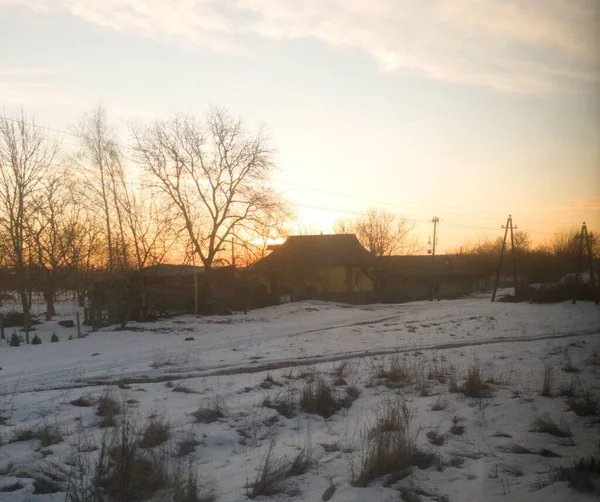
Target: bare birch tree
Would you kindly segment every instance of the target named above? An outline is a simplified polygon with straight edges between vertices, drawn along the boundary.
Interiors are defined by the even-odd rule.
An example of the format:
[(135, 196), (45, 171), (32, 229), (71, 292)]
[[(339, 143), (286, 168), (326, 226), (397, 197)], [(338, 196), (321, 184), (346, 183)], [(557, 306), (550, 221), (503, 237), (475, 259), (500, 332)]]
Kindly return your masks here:
[(58, 154), (58, 147), (56, 143), (48, 140), (42, 129), (37, 127), (33, 119), (28, 119), (23, 112), (14, 118), (0, 117), (0, 226), (9, 238), (10, 251), (12, 255), (25, 322), (26, 342), (29, 343), (29, 330), (31, 325), (30, 308), (27, 294), (26, 259), (30, 253), (29, 244), (26, 239), (28, 226), (31, 222), (37, 208), (36, 198), (42, 188), (44, 179), (53, 166)]
[(191, 116), (181, 114), (147, 125), (134, 124), (131, 128), (135, 160), (145, 171), (153, 182), (175, 207), (180, 223), (188, 235), (193, 251), (200, 258), (206, 270), (210, 270), (234, 234), (248, 241), (253, 239), (257, 232), (256, 224), (277, 213), (284, 205), (282, 199), (269, 185), (270, 176), (274, 169), (273, 154), (263, 128), (251, 134), (243, 122), (221, 109), (213, 109), (207, 116), (204, 123)]
[(83, 117), (77, 129), (78, 134), (81, 139), (81, 147), (77, 158), (79, 165), (87, 174), (87, 186), (103, 216), (106, 240), (107, 258), (107, 270), (112, 275), (117, 270), (127, 268), (127, 252), (124, 231), (124, 219), (120, 197), (121, 181), (124, 177), (119, 146), (115, 133), (109, 125), (105, 108), (101, 105), (96, 105), (91, 112)]

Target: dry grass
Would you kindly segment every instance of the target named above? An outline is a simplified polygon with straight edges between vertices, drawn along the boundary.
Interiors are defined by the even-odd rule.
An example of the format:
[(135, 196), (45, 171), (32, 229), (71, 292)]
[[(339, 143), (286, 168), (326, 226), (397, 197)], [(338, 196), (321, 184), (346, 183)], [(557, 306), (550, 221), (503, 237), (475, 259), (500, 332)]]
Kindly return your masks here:
[(97, 400), (96, 407), (96, 413), (101, 419), (99, 425), (101, 427), (111, 427), (116, 426), (116, 417), (120, 412), (121, 408), (118, 402), (112, 396), (108, 390), (106, 393)]
[(426, 433), (426, 437), (428, 438), (430, 444), (432, 444), (436, 446), (441, 446), (445, 443), (444, 442), (445, 439), (443, 434), (440, 434), (438, 430), (431, 430)]
[(328, 382), (324, 378), (318, 377), (305, 383), (300, 399), (299, 404), (300, 409), (307, 413), (316, 414), (325, 418), (329, 418), (343, 407), (343, 402), (337, 399), (336, 392)]
[(387, 402), (377, 411), (373, 427), (363, 434), (363, 443), (359, 474), (357, 478), (353, 480), (353, 485), (364, 487), (376, 478), (400, 471), (416, 464), (422, 464), (426, 460), (432, 462), (432, 459), (425, 459), (426, 455), (416, 447), (416, 436), (410, 436), (410, 413), (405, 401), (398, 400)]
[(276, 410), (279, 414), (287, 418), (292, 418), (296, 413), (296, 408), (297, 406), (295, 393), (291, 392), (285, 392), (279, 394), (275, 399), (271, 400), (271, 398), (267, 397), (263, 400), (263, 406), (267, 408)]
[(227, 413), (219, 399), (215, 399), (211, 401), (208, 400), (199, 406), (198, 410), (192, 413), (198, 423), (206, 423), (206, 424), (215, 422), (220, 419), (227, 417)]
[(448, 405), (448, 400), (442, 395), (438, 395), (437, 397), (432, 403), (430, 407), (431, 411), (442, 411), (446, 409)]
[(13, 433), (11, 442), (29, 441), (36, 439), (40, 441), (41, 446), (45, 448), (62, 442), (63, 438), (62, 433), (58, 426), (44, 423), (31, 427), (27, 427), (16, 429)]
[(170, 425), (161, 419), (152, 418), (145, 428), (140, 439), (139, 446), (143, 448), (154, 448), (166, 442), (170, 437)]
[(552, 397), (553, 393), (554, 375), (554, 369), (552, 365), (547, 362), (544, 366), (544, 370), (542, 384), (542, 388), (539, 394), (544, 397)]
[(557, 437), (568, 438), (572, 437), (572, 433), (566, 424), (556, 424), (548, 415), (544, 415), (536, 418), (533, 422), (530, 429), (532, 433), (533, 432), (547, 433)]
[(485, 382), (478, 363), (475, 362), (468, 368), (466, 377), (460, 389), (463, 394), (467, 397), (474, 398), (483, 398), (491, 396), (491, 389)]
[(589, 390), (584, 392), (579, 396), (572, 396), (567, 399), (567, 409), (574, 412), (576, 415), (581, 417), (594, 416), (598, 415), (600, 411), (600, 403)]
[(270, 443), (266, 453), (263, 457), (259, 466), (256, 477), (249, 493), (247, 494), (248, 498), (253, 499), (260, 496), (271, 496), (290, 491), (290, 487), (287, 482), (288, 478), (306, 473), (313, 464), (312, 454), (309, 441), (297, 454), (292, 457), (275, 458), (274, 453), (276, 442), (274, 437)]

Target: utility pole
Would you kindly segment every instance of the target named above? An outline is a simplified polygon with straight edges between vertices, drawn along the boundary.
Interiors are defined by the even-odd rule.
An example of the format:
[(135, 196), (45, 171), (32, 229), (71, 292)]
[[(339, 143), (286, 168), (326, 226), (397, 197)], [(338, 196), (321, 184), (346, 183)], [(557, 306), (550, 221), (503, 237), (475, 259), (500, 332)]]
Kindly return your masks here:
[(575, 304), (578, 290), (581, 265), (584, 249), (584, 238), (586, 243), (585, 248), (587, 250), (589, 263), (589, 271), (590, 283), (592, 291), (592, 296), (596, 304), (598, 304), (598, 299), (596, 295), (595, 284), (595, 278), (593, 266), (592, 245), (592, 234), (589, 234), (587, 230), (587, 226), (585, 222), (583, 222), (581, 232), (579, 235), (579, 246), (576, 269), (575, 284), (572, 303)]
[(516, 261), (516, 256), (514, 240), (514, 236), (513, 229), (517, 229), (517, 226), (513, 226), (512, 221), (512, 216), (509, 215), (510, 225), (511, 249), (512, 253), (513, 271), (514, 292), (515, 300), (517, 300), (518, 286), (517, 280)]
[(513, 225), (512, 219), (512, 215), (508, 215), (506, 226), (505, 224), (500, 227), (505, 229), (500, 255), (499, 261), (496, 273), (494, 288), (491, 301), (495, 303), (496, 296), (499, 280), (503, 259), (504, 251), (506, 247), (506, 243), (507, 239), (508, 231), (510, 228), (511, 236), (511, 246), (513, 257), (513, 274), (515, 293), (515, 300), (517, 296), (517, 284), (516, 261), (514, 242), (514, 238), (513, 229), (517, 229), (519, 227)]
[(431, 221), (434, 225), (433, 239), (432, 246), (432, 276), (430, 297), (430, 301), (432, 301), (435, 295), (439, 302), (439, 294), (437, 290), (436, 279), (436, 266), (435, 259), (436, 255), (437, 237), (437, 225), (439, 222), (439, 217), (435, 216)]

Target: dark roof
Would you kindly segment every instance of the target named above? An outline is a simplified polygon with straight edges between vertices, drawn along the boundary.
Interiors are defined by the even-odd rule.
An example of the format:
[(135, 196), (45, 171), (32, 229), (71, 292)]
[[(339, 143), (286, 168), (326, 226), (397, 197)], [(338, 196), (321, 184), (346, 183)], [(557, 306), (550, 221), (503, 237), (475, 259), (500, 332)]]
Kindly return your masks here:
[(374, 256), (362, 246), (354, 234), (336, 234), (332, 235), (314, 235), (292, 236), (288, 237), (285, 242), (277, 247), (267, 256), (259, 261), (254, 265), (254, 269), (270, 269), (297, 265), (330, 266), (340, 265), (345, 266), (365, 266), (373, 264)]
[[(433, 263), (432, 255), (412, 255), (408, 256), (386, 256), (378, 258), (378, 264), (387, 272), (391, 274), (412, 275), (431, 274)], [(454, 269), (448, 257), (444, 255), (437, 255), (435, 259), (436, 271), (442, 273), (450, 272)]]

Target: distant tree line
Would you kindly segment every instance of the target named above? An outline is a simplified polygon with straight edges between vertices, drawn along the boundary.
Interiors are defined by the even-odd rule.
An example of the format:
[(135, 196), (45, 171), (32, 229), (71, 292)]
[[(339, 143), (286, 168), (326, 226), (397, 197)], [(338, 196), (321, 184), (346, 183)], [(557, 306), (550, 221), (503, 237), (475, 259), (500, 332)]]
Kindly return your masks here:
[[(533, 246), (530, 234), (517, 230), (514, 235), (515, 241), (515, 258), (518, 278), (524, 284), (545, 283), (558, 281), (566, 275), (576, 272), (580, 246), (580, 229), (572, 229), (571, 230), (556, 234), (544, 244)], [(467, 243), (458, 251), (452, 254), (453, 261), (463, 267), (467, 266), (483, 277), (494, 275), (498, 267), (502, 245), (502, 236), (495, 239), (483, 238), (472, 244)], [(509, 237), (505, 251), (505, 257), (503, 261), (502, 274), (508, 276), (512, 274), (512, 251)], [(592, 232), (591, 237), (591, 245), (593, 261), (600, 257), (600, 241)], [(588, 254), (584, 244), (584, 250), (580, 265), (580, 272), (589, 272), (589, 265)]]

